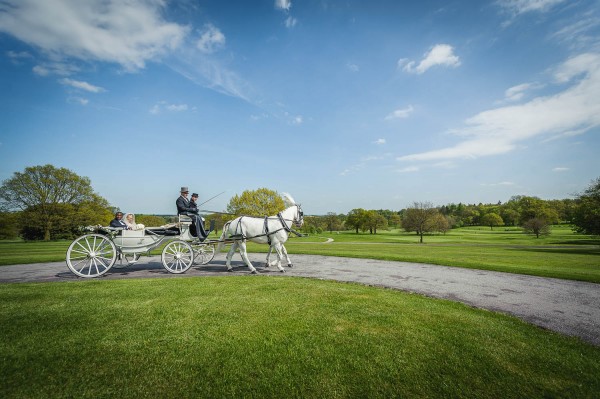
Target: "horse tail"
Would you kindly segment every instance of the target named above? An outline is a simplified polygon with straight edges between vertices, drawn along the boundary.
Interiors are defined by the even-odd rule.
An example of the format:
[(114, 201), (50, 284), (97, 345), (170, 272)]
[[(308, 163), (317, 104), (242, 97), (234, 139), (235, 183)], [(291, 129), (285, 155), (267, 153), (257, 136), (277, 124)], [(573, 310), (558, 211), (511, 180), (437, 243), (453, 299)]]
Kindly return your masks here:
[(231, 223), (231, 221), (229, 221), (225, 223), (222, 230), (222, 234), (220, 237), (216, 252), (221, 252), (222, 246), (223, 248), (225, 238), (226, 238), (228, 233), (227, 232), (229, 227)]

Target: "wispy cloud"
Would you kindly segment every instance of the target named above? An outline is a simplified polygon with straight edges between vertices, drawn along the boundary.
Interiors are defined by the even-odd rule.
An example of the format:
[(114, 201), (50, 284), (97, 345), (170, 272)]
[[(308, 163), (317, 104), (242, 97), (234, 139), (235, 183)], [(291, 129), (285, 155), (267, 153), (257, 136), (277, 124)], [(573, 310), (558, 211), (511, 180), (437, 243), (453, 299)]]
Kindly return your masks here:
[(453, 47), (447, 44), (435, 44), (424, 56), (417, 66), (416, 61), (410, 61), (406, 59), (400, 59), (398, 62), (398, 66), (407, 72), (412, 73), (422, 74), (432, 67), (437, 66), (458, 67), (461, 63), (459, 57), (455, 55)]
[(385, 117), (385, 120), (389, 120), (401, 118), (407, 118), (414, 110), (414, 109), (411, 104), (408, 107), (401, 109), (396, 110), (392, 112)]
[(176, 112), (180, 112), (187, 111), (191, 108), (186, 104), (171, 104), (165, 101), (160, 101), (153, 106), (149, 111), (152, 114), (158, 114), (163, 111)]
[(411, 166), (407, 167), (396, 170), (396, 172), (401, 173), (410, 173), (417, 172), (421, 169), (419, 167), (415, 166)]
[(381, 145), (386, 144), (386, 140), (384, 138), (380, 138), (373, 142), (374, 144)]
[(287, 18), (284, 21), (284, 25), (288, 28), (292, 28), (297, 24), (298, 20), (291, 15), (290, 16), (290, 12), (292, 5), (292, 4), (291, 0), (275, 0), (274, 7), (275, 5), (275, 9), (281, 10), (287, 14)]
[(201, 52), (209, 54), (214, 52), (219, 49), (224, 48), (226, 41), (225, 35), (217, 28), (211, 24), (206, 24), (196, 45)]
[(561, 3), (566, 0), (500, 0), (496, 3), (506, 10), (516, 15), (534, 11), (541, 12), (547, 11), (556, 5)]
[(570, 168), (564, 167), (556, 167), (552, 169), (552, 171), (557, 172), (564, 172), (570, 170)]
[(56, 0), (3, 0), (3, 11), (0, 15), (0, 31), (7, 33), (56, 57), (71, 58), (82, 60), (92, 60), (117, 63), (126, 70), (133, 71), (144, 68), (146, 61), (157, 59), (180, 45), (188, 33), (189, 27), (163, 20), (162, 13), (165, 3), (161, 1), (115, 0), (108, 2), (101, 0), (76, 1)]
[(600, 125), (600, 54), (588, 53), (571, 58), (554, 70), (555, 83), (571, 85), (562, 91), (550, 96), (534, 98), (530, 101), (520, 105), (506, 106), (481, 112), (465, 121), (466, 127), (453, 131), (455, 135), (466, 138), (455, 146), (398, 157), (402, 161), (431, 161), (476, 158), (507, 153), (518, 148), (519, 144), (532, 138), (554, 136), (574, 132), (584, 132)]
[(104, 92), (105, 90), (104, 88), (97, 86), (91, 84), (83, 81), (79, 81), (67, 78), (64, 78), (59, 81), (62, 85), (70, 86), (74, 88), (94, 93)]
[(347, 69), (351, 71), (352, 72), (359, 72), (360, 69), (359, 66), (353, 63), (347, 63), (346, 65)]
[(524, 96), (527, 90), (531, 89), (534, 85), (530, 83), (526, 83), (518, 85), (517, 85), (510, 88), (506, 90), (505, 95), (505, 100), (510, 101), (517, 101), (521, 100)]

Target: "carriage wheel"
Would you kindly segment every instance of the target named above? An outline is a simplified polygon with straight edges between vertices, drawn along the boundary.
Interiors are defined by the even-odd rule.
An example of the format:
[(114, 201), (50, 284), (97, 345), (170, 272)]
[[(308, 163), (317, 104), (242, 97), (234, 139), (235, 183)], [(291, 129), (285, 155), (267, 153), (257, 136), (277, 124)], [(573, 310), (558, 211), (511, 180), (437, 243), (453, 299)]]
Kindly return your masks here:
[(194, 253), (191, 245), (183, 241), (177, 240), (169, 243), (165, 246), (162, 252), (162, 261), (163, 265), (168, 272), (178, 274), (186, 272), (193, 264), (194, 257)]
[(200, 244), (192, 246), (194, 253), (194, 264), (198, 264), (205, 265), (209, 263), (213, 259), (215, 255), (215, 246), (210, 244)]
[(97, 234), (88, 234), (78, 238), (72, 242), (67, 251), (66, 260), (67, 265), (72, 272), (81, 277), (97, 277), (107, 272), (114, 264), (117, 257), (117, 253), (115, 245), (110, 239), (103, 235)]

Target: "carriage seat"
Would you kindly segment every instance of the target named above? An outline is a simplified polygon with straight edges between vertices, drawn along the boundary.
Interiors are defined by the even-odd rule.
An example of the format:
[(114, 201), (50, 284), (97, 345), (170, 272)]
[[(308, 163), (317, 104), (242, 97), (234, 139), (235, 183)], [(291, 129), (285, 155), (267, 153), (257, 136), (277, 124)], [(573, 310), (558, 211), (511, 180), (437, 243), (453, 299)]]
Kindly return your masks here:
[(125, 237), (144, 237), (145, 234), (144, 229), (140, 229), (142, 230), (122, 230), (122, 236)]
[(192, 224), (192, 218), (186, 215), (180, 214), (179, 216), (178, 214), (178, 219), (179, 223)]

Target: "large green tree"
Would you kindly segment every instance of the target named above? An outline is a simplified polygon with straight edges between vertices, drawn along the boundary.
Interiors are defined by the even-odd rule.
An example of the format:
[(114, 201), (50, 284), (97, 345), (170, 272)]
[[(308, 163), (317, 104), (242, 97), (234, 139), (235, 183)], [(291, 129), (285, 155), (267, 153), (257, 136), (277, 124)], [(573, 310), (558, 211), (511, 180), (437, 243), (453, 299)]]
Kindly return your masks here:
[(227, 211), (237, 216), (245, 215), (250, 216), (266, 216), (275, 215), (279, 212), (285, 209), (285, 205), (281, 196), (275, 191), (265, 188), (260, 188), (256, 190), (247, 190), (238, 196), (237, 194), (231, 198), (227, 206)]
[(486, 226), (490, 226), (490, 228), (492, 231), (494, 226), (500, 226), (504, 224), (502, 217), (496, 213), (489, 213), (484, 215), (481, 219), (481, 224)]
[(49, 240), (54, 232), (67, 232), (72, 230), (74, 224), (98, 224), (107, 223), (110, 218), (110, 208), (108, 202), (93, 191), (89, 178), (80, 176), (65, 168), (57, 168), (52, 165), (27, 167), (23, 172), (15, 172), (12, 178), (5, 180), (0, 188), (0, 205), (4, 211), (20, 211), (23, 217), (21, 223), (24, 229), (31, 231), (40, 230), (44, 240)]
[(595, 235), (600, 235), (600, 177), (595, 179), (587, 189), (577, 197), (572, 213), (571, 220), (575, 231), (586, 234)]
[(351, 228), (355, 230), (358, 235), (359, 229), (363, 229), (367, 216), (367, 211), (362, 208), (356, 208), (351, 210), (348, 214), (345, 222), (346, 228)]

